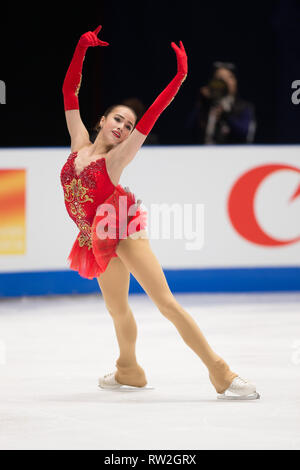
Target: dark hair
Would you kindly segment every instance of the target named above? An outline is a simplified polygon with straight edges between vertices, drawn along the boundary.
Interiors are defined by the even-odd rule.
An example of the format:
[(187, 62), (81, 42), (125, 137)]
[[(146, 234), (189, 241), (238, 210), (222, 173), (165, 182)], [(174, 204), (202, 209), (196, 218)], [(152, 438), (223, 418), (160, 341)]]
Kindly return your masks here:
[(230, 71), (234, 74), (235, 74), (237, 69), (235, 64), (231, 62), (229, 62), (215, 61), (213, 64), (214, 70), (216, 71), (221, 68), (224, 68)]
[[(128, 108), (134, 113), (136, 117), (136, 122), (138, 119), (138, 114), (134, 108), (124, 102), (124, 103), (115, 104), (108, 107), (102, 115), (102, 116), (107, 117), (116, 107), (120, 106), (124, 106)], [(92, 129), (91, 135), (90, 136), (90, 140), (93, 144), (97, 137), (97, 136), (99, 133), (101, 128), (99, 124), (100, 124), (100, 119), (97, 120), (97, 122)]]
[(217, 61), (213, 63), (213, 68), (211, 74), (212, 79), (213, 77), (214, 79), (215, 75), (219, 69), (225, 69), (229, 71), (235, 78), (238, 82), (238, 72), (237, 68), (235, 64), (230, 62), (225, 62)]

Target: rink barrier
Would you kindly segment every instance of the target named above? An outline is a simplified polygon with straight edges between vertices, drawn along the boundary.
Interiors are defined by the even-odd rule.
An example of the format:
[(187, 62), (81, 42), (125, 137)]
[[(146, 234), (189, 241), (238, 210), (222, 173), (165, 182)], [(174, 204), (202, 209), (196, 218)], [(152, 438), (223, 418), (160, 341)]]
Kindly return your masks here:
[[(170, 288), (173, 293), (218, 293), (265, 292), (300, 291), (300, 266), (298, 267), (258, 268), (194, 269), (163, 269)], [(96, 279), (90, 280), (80, 277), (76, 271), (47, 271), (0, 273), (0, 297), (11, 297), (57, 295), (82, 294), (98, 293), (100, 290)], [(131, 274), (129, 294), (135, 294), (146, 293)]]

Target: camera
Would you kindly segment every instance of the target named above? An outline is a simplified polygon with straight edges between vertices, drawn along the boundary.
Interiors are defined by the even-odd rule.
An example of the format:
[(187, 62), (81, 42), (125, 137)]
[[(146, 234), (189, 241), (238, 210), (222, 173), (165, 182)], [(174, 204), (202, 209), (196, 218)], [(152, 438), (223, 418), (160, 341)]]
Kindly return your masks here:
[(209, 90), (209, 94), (210, 100), (213, 106), (218, 105), (224, 97), (226, 97), (229, 93), (229, 91), (228, 86), (224, 80), (216, 78), (212, 78), (214, 79), (211, 79), (207, 86)]

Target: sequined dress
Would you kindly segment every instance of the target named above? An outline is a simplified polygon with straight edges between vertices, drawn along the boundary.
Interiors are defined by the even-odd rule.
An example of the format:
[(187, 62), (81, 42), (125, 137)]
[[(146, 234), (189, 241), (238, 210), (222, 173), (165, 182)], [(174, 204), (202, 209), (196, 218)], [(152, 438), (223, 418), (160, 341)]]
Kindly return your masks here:
[(135, 234), (146, 231), (147, 221), (147, 212), (138, 207), (134, 193), (126, 190), (120, 185), (115, 186), (111, 181), (106, 168), (106, 161), (104, 157), (92, 162), (77, 175), (75, 165), (76, 152), (72, 152), (61, 170), (60, 178), (64, 193), (65, 206), (69, 215), (78, 227), (79, 231), (68, 258), (70, 268), (77, 271), (83, 277), (90, 279), (97, 277), (105, 271), (111, 258), (117, 257), (116, 250), (119, 240), (130, 236), (134, 238)]

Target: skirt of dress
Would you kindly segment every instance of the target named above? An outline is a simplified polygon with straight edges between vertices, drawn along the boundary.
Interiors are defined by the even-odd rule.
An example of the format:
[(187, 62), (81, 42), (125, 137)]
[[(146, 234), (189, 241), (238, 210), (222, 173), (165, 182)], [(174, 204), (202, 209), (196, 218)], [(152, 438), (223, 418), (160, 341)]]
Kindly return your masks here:
[(102, 272), (98, 264), (97, 263), (90, 244), (88, 245), (80, 246), (79, 240), (81, 236), (80, 232), (77, 237), (70, 253), (68, 257), (69, 267), (73, 270), (77, 271), (79, 275), (85, 278), (90, 279), (97, 278)]
[(77, 271), (82, 277), (90, 279), (97, 277), (106, 270), (109, 262), (113, 257), (117, 257), (116, 250), (119, 241), (128, 237), (135, 238), (137, 234), (146, 232), (147, 222), (147, 211), (143, 210), (139, 207), (139, 201), (137, 202), (134, 194), (130, 192), (129, 188), (124, 189), (121, 185), (117, 185), (113, 192), (97, 209), (91, 228), (91, 243), (92, 249), (85, 245), (80, 247), (79, 242), (80, 234), (78, 235), (68, 259), (70, 264), (70, 268)]

